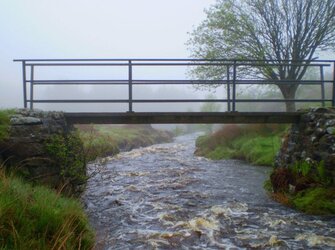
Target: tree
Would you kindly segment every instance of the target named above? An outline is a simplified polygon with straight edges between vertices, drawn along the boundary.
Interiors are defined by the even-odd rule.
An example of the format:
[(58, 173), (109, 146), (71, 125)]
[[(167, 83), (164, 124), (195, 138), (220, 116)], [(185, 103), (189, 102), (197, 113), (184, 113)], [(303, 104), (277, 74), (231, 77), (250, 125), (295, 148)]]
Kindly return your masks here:
[[(315, 51), (320, 50), (327, 50), (335, 47), (335, 0), (218, 0), (207, 12), (207, 18), (191, 33), (191, 37), (188, 43), (194, 57), (212, 59), (224, 58), (270, 60), (276, 63), (281, 63), (289, 60), (295, 63), (288, 63), (282, 66), (272, 67), (258, 67), (258, 72), (263, 78), (278, 81), (278, 86), (285, 100), (294, 98), (299, 84), (285, 83), (285, 80), (301, 80), (306, 72), (311, 61), (315, 59)], [(193, 72), (198, 77), (216, 79), (220, 79), (221, 71), (204, 67), (198, 67)], [(295, 103), (286, 101), (286, 111), (295, 111)], [(304, 64), (303, 60), (308, 60)]]

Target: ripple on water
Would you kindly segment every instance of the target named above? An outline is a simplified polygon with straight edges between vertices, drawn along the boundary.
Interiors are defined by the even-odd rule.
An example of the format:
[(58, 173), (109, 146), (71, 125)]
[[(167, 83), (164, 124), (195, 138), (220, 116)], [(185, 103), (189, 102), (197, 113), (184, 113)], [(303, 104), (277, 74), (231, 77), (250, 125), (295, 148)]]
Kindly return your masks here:
[[(333, 218), (323, 219), (308, 216), (295, 212), (272, 201), (267, 197), (262, 187), (263, 183), (267, 176), (269, 169), (250, 166), (240, 161), (231, 160), (211, 161), (201, 157), (193, 157), (194, 147), (194, 137), (179, 138), (173, 143), (156, 145), (121, 153), (117, 156), (108, 158), (108, 164), (92, 176), (89, 181), (83, 199), (92, 224), (99, 233), (99, 243), (97, 249), (233, 249), (333, 249), (335, 245), (335, 222)], [(91, 166), (91, 172), (96, 170)]]

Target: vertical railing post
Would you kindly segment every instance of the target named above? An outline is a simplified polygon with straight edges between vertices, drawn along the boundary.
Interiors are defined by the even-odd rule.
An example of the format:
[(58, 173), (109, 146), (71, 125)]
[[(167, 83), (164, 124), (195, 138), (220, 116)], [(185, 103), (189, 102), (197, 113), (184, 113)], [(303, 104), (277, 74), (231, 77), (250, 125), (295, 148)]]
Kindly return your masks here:
[(132, 95), (133, 97), (132, 86), (132, 76), (133, 78), (132, 73), (133, 73), (132, 70), (132, 62), (130, 59), (128, 62), (128, 99), (129, 97), (128, 101), (129, 105), (128, 112), (133, 112), (132, 99), (133, 99)]
[(233, 90), (232, 97), (232, 110), (233, 112), (236, 111), (236, 71), (237, 69), (236, 60), (234, 60), (233, 67), (233, 83), (232, 81), (233, 86), (231, 87), (233, 87), (232, 92)]
[(320, 78), (321, 84), (320, 82), (321, 86), (321, 95), (322, 103), (321, 101), (322, 107), (325, 107), (325, 93), (324, 78), (324, 70), (322, 65), (318, 67), (320, 67)]
[(231, 109), (230, 96), (230, 74), (229, 69), (230, 71), (230, 65), (227, 65), (227, 73), (226, 71), (227, 77), (226, 76), (227, 80), (227, 109), (230, 113)]
[(31, 111), (33, 109), (33, 105), (34, 93), (33, 94), (34, 90), (34, 66), (32, 65), (31, 64), (30, 80), (30, 107)]
[(335, 61), (333, 61), (333, 86), (332, 101), (332, 107), (335, 107)]
[(24, 108), (27, 108), (27, 93), (26, 78), (26, 61), (22, 61), (22, 65), (23, 81), (23, 100)]

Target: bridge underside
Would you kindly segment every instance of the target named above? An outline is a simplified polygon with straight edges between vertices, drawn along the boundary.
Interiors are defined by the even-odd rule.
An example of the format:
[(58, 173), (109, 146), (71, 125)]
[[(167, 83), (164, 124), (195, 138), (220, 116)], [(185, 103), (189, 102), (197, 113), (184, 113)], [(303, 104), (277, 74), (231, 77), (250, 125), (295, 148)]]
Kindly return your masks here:
[(215, 124), (237, 124), (260, 123), (298, 123), (300, 120), (302, 112), (294, 112), (290, 113), (286, 112), (184, 112), (166, 112), (162, 113), (158, 112), (130, 112), (128, 113), (65, 113), (65, 116), (68, 122), (72, 124)]

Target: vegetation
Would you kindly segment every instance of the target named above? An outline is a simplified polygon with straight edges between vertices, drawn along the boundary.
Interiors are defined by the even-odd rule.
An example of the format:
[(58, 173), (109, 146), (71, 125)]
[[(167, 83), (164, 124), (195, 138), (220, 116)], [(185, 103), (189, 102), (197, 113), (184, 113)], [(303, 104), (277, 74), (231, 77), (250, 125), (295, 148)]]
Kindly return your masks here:
[(294, 198), (292, 198), (292, 202), (294, 207), (301, 211), (305, 212), (309, 214), (327, 215), (331, 214), (335, 214), (335, 189), (329, 189), (321, 187), (318, 187), (307, 189), (296, 194)]
[(9, 116), (15, 112), (12, 110), (0, 110), (0, 141), (6, 138), (9, 134), (9, 132), (10, 118)]
[[(320, 215), (326, 215), (335, 214), (335, 190), (331, 176), (332, 176), (326, 168), (323, 162), (315, 162), (311, 160), (307, 161), (296, 162), (291, 166), (287, 168), (275, 168), (269, 178), (264, 184), (264, 188), (269, 192), (273, 199), (283, 204), (309, 214)], [(274, 158), (280, 147), (282, 136), (287, 126), (277, 125), (246, 125), (242, 126), (232, 125), (227, 125), (220, 130), (212, 134), (199, 137), (196, 143), (197, 149), (195, 154), (204, 156), (214, 160), (232, 158), (243, 159), (258, 165), (273, 165)]]
[[(81, 185), (85, 184), (87, 179), (86, 172), (86, 158), (84, 152), (83, 144), (77, 132), (72, 132), (65, 136), (63, 135), (55, 135), (50, 138), (45, 147), (48, 154), (51, 160), (50, 164), (52, 164), (56, 167), (60, 167), (61, 176), (64, 181), (64, 186), (72, 189)], [(74, 190), (69, 190), (71, 194)], [(70, 183), (73, 187), (69, 187)]]
[(88, 160), (93, 160), (97, 158), (116, 154), (121, 150), (128, 150), (133, 148), (171, 140), (172, 135), (166, 132), (156, 130), (149, 126), (130, 126), (132, 125), (124, 126), (96, 125), (80, 125), (78, 127), (80, 135), (84, 144), (84, 148), (85, 154)]
[[(94, 234), (89, 224), (83, 209), (79, 201), (71, 198), (66, 198), (48, 187), (37, 185), (37, 181), (29, 184), (26, 179), (21, 179), (13, 174), (25, 174), (20, 167), (13, 166), (5, 168), (5, 163), (9, 165), (9, 161), (4, 162), (0, 163), (0, 249), (88, 249), (92, 249), (94, 244)], [(77, 134), (73, 133), (66, 136), (60, 135), (56, 135), (50, 138), (44, 146), (51, 158), (35, 159), (39, 161), (47, 160), (51, 162), (42, 164), (54, 164), (56, 167), (61, 166), (61, 174), (64, 181), (64, 188), (61, 189), (62, 193), (68, 186), (68, 182), (75, 185), (84, 183), (86, 179), (85, 166), (82, 144)], [(0, 110), (0, 142), (9, 137), (10, 115), (16, 112), (12, 110)], [(68, 193), (72, 195), (72, 190), (68, 189)], [(50, 186), (53, 179), (50, 177)], [(5, 175), (5, 169), (9, 172)]]
[(197, 149), (196, 154), (210, 158), (215, 160), (233, 158), (246, 160), (252, 164), (263, 165), (273, 165), (274, 156), (278, 152), (281, 141), (281, 136), (287, 127), (280, 125), (246, 125), (242, 126), (234, 125), (226, 125), (220, 130), (212, 134), (199, 137), (196, 143)]
[(335, 189), (333, 185), (333, 181), (330, 176), (322, 161), (320, 162), (297, 162), (289, 168), (278, 168), (274, 169), (270, 177), (270, 182), (268, 181), (266, 185), (271, 193), (272, 197), (278, 201), (292, 207), (309, 214), (327, 215), (331, 214), (335, 214)]
[[(291, 60), (295, 63), (305, 60), (310, 61), (315, 59), (315, 51), (320, 50), (334, 49), (335, 45), (335, 2), (331, 0), (251, 0), (247, 1), (219, 0), (207, 12), (207, 18), (193, 32), (189, 41), (189, 45), (193, 53), (192, 57), (209, 59), (224, 58), (270, 60), (277, 62)], [(301, 80), (307, 71), (308, 65), (298, 66), (288, 63), (286, 65), (278, 66), (259, 67), (251, 73), (250, 68), (245, 67), (244, 72), (272, 80)], [(213, 67), (199, 66), (193, 72), (199, 79), (223, 79), (226, 70)], [(285, 99), (294, 99), (298, 88), (300, 84), (276, 84)], [(289, 112), (295, 109), (295, 102), (286, 102), (286, 108)]]
[(79, 202), (73, 199), (65, 198), (53, 191), (45, 187), (37, 186), (32, 186), (19, 179), (5, 175), (2, 170), (0, 173), (0, 249), (22, 250), (27, 249), (92, 249), (94, 242), (94, 236), (93, 232), (89, 226), (88, 221)]

